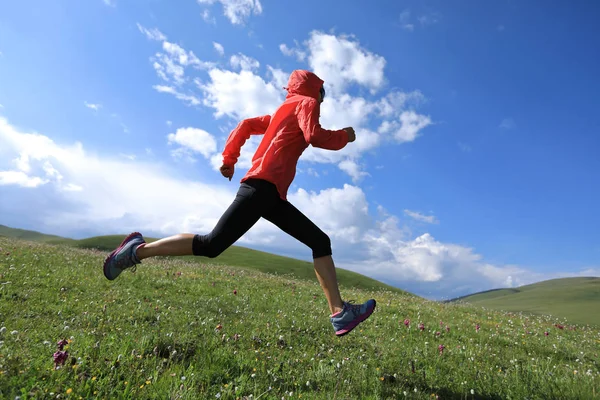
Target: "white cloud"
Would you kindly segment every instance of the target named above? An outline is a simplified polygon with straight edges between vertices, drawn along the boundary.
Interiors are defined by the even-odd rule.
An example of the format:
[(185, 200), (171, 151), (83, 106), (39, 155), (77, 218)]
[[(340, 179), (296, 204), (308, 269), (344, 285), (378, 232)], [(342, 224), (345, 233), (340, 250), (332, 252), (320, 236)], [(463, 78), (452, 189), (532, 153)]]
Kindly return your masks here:
[(404, 111), (400, 116), (400, 120), (401, 124), (400, 128), (395, 134), (396, 139), (399, 141), (414, 141), (417, 136), (419, 131), (427, 126), (431, 124), (431, 119), (427, 116), (422, 115), (418, 114), (413, 111)]
[(382, 123), (379, 128), (379, 132), (385, 134), (391, 132), (396, 140), (401, 143), (414, 141), (418, 136), (419, 131), (432, 124), (431, 117), (419, 114), (413, 111), (403, 111), (400, 115), (398, 120), (389, 121), (387, 120)]
[(260, 64), (257, 60), (253, 58), (240, 53), (236, 55), (232, 55), (230, 59), (231, 66), (235, 69), (239, 69), (243, 70), (250, 71), (257, 69), (260, 65)]
[(289, 196), (290, 201), (310, 218), (334, 240), (349, 243), (356, 243), (360, 241), (362, 232), (372, 224), (368, 211), (368, 204), (365, 193), (358, 187), (344, 184), (342, 188), (329, 188), (318, 192), (311, 192), (301, 189)]
[(436, 224), (439, 222), (435, 216), (433, 215), (425, 215), (419, 212), (406, 209), (404, 211), (405, 215), (406, 215), (416, 220), (421, 222), (425, 222), (431, 224)]
[(381, 116), (385, 117), (398, 116), (407, 106), (415, 107), (425, 103), (427, 100), (423, 94), (418, 89), (411, 92), (392, 91), (378, 101), (376, 105), (378, 111)]
[(245, 20), (252, 14), (258, 15), (262, 13), (262, 6), (259, 0), (197, 0), (200, 5), (211, 5), (217, 2), (221, 3), (223, 10), (223, 14), (229, 19), (232, 24), (243, 24)]
[[(1, 103), (0, 105), (0, 109), (4, 108), (4, 107)], [(1, 54), (1, 53), (0, 52), (0, 54)]]
[(289, 74), (279, 69), (274, 68), (270, 66), (267, 66), (267, 68), (268, 72), (271, 77), (271, 81), (275, 86), (278, 89), (282, 89), (287, 85), (289, 78)]
[(333, 93), (342, 93), (350, 83), (356, 83), (371, 89), (373, 93), (385, 84), (384, 70), (386, 63), (385, 58), (364, 49), (354, 37), (343, 35), (337, 36), (316, 31), (312, 31), (306, 44), (309, 50), (308, 62), (312, 70), (326, 82), (326, 87)]
[(362, 166), (355, 161), (350, 159), (347, 159), (340, 162), (338, 166), (341, 170), (347, 173), (352, 179), (353, 183), (357, 183), (363, 178), (370, 175), (369, 173), (362, 171)]
[(103, 3), (108, 6), (112, 7), (116, 7), (116, 5), (114, 1), (115, 0), (103, 0)]
[(178, 99), (185, 102), (189, 105), (198, 105), (202, 102), (195, 96), (182, 93), (170, 86), (160, 85), (154, 85), (153, 88), (160, 93), (167, 93), (172, 94)]
[[(399, 16), (399, 20), (401, 28), (411, 32), (415, 30), (415, 22), (411, 21), (411, 12), (409, 9), (405, 9)], [(416, 18), (420, 25), (424, 27), (428, 25), (432, 25), (438, 23), (441, 17), (439, 13), (435, 12), (430, 12), (422, 15)]]
[(294, 56), (299, 61), (304, 61), (306, 58), (306, 52), (301, 50), (297, 48), (289, 48), (286, 44), (282, 43), (283, 44), (280, 44), (279, 48), (282, 53), (287, 56)]
[(251, 71), (245, 70), (238, 72), (219, 69), (210, 69), (209, 74), (210, 79), (209, 83), (196, 82), (205, 95), (203, 101), (204, 105), (215, 109), (215, 117), (219, 118), (226, 115), (237, 120), (260, 115), (272, 114), (284, 99), (284, 91), (273, 82), (267, 82), (262, 78)]
[[(143, 229), (157, 233), (173, 233), (179, 231), (210, 231), (216, 220), (233, 198), (236, 188), (213, 185), (172, 177), (168, 167), (159, 162), (145, 162), (99, 156), (85, 151), (81, 142), (67, 146), (58, 144), (46, 136), (35, 133), (24, 133), (12, 126), (4, 119), (0, 117), (0, 141), (4, 150), (13, 152), (22, 159), (27, 159), (32, 171), (47, 169), (45, 179), (24, 173), (2, 173), (2, 183), (34, 185), (40, 183), (51, 184), (62, 192), (52, 194), (57, 197), (47, 204), (64, 205), (41, 222), (58, 231), (63, 231), (68, 228), (75, 232), (81, 226), (95, 226), (106, 232), (124, 229)], [(138, 200), (144, 198), (143, 203)]]
[(103, 106), (100, 104), (88, 103), (87, 101), (84, 101), (84, 105), (89, 108), (95, 111), (97, 111)]
[(400, 23), (402, 28), (409, 31), (413, 31), (414, 29), (414, 24), (410, 22), (410, 11), (407, 9), (402, 12), (399, 17)]
[(157, 75), (170, 85), (181, 86), (187, 81), (185, 74), (187, 68), (192, 68), (197, 70), (213, 68), (216, 64), (212, 62), (201, 61), (192, 51), (188, 51), (178, 44), (167, 41), (167, 37), (155, 28), (149, 30), (138, 23), (138, 29), (149, 39), (162, 42), (161, 49), (164, 51), (155, 53), (150, 59)]
[(329, 129), (339, 129), (350, 126), (355, 128), (363, 126), (367, 121), (367, 116), (375, 110), (376, 105), (361, 97), (353, 97), (348, 94), (340, 94), (342, 95), (329, 97), (321, 105), (321, 114), (320, 121), (323, 126)]
[(171, 133), (167, 136), (169, 145), (175, 143), (194, 152), (199, 153), (208, 159), (213, 153), (217, 151), (217, 144), (215, 138), (209, 133), (201, 129), (190, 127), (176, 129), (176, 133)]
[(213, 41), (213, 46), (214, 48), (220, 56), (223, 56), (224, 54), (224, 48), (220, 43), (214, 42)]
[(438, 23), (441, 17), (439, 13), (435, 13), (434, 12), (422, 15), (418, 18), (419, 23), (423, 26), (432, 25)]
[(149, 39), (157, 41), (164, 41), (167, 39), (165, 35), (160, 31), (156, 28), (154, 28), (150, 30), (142, 26), (142, 25), (138, 23), (136, 24), (141, 33), (142, 32), (148, 39)]
[(133, 161), (138, 157), (134, 154), (127, 154), (121, 153), (120, 155), (125, 158), (129, 160)]
[(204, 21), (211, 24), (216, 24), (216, 20), (215, 18), (211, 16), (210, 12), (208, 9), (204, 9), (201, 15)]
[(507, 118), (503, 119), (499, 126), (501, 128), (509, 130), (515, 128), (516, 125), (515, 124), (514, 120), (511, 118)]
[(0, 171), (0, 185), (16, 185), (29, 188), (34, 188), (38, 186), (43, 185), (49, 181), (36, 176), (28, 176), (25, 172), (19, 171)]

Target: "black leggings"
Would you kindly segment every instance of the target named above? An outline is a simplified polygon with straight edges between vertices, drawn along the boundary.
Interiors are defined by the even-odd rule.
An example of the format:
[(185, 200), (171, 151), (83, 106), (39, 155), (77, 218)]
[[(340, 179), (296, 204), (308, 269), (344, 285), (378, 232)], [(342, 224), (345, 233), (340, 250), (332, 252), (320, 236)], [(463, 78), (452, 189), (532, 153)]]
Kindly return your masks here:
[(330, 238), (299, 210), (287, 201), (281, 199), (275, 185), (267, 181), (258, 179), (249, 179), (240, 185), (236, 198), (219, 220), (212, 232), (206, 235), (194, 235), (193, 250), (194, 255), (212, 258), (216, 257), (238, 240), (242, 236), (262, 217), (269, 221), (291, 236), (308, 246), (312, 251), (313, 258), (327, 256), (332, 254)]

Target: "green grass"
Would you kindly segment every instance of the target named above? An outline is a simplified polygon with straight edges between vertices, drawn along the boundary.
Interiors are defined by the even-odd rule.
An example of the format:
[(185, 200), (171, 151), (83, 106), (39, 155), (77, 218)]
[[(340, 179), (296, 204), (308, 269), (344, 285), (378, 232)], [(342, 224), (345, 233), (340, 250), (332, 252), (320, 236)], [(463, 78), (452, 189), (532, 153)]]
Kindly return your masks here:
[(580, 324), (588, 324), (600, 327), (600, 278), (592, 277), (582, 277), (580, 278), (564, 278), (545, 281), (516, 288), (495, 290), (478, 293), (453, 300), (491, 309), (516, 312), (523, 312), (540, 315), (549, 314), (565, 317), (572, 322)]
[[(256, 270), (267, 273), (285, 275), (291, 278), (307, 280), (313, 280), (315, 276), (312, 262), (309, 262), (233, 245), (213, 260), (205, 257), (184, 257), (189, 261), (194, 262), (233, 266)], [(42, 234), (38, 232), (11, 228), (0, 225), (0, 235), (31, 240), (41, 241), (52, 244), (63, 244), (84, 249), (94, 249), (109, 252), (116, 248), (127, 234), (111, 235), (93, 237), (77, 240), (50, 235)], [(400, 289), (386, 284), (358, 273), (341, 268), (337, 268), (337, 275), (340, 286), (372, 290), (385, 289), (397, 292), (404, 292)], [(147, 242), (154, 242), (158, 238), (144, 237)]]
[[(597, 397), (600, 379), (598, 360), (599, 331), (588, 327), (554, 327), (563, 321), (549, 317), (529, 317), (455, 304), (443, 304), (388, 290), (369, 291), (346, 287), (342, 296), (361, 302), (373, 296), (379, 304), (371, 318), (346, 337), (338, 338), (333, 334), (326, 302), (316, 279), (300, 281), (248, 269), (215, 266), (178, 259), (149, 259), (133, 273), (125, 271), (115, 282), (104, 279), (101, 266), (106, 252), (0, 237), (0, 369), (0, 398), (13, 398), (114, 399), (240, 399), (339, 399), (499, 399), (589, 399)], [(59, 340), (68, 339), (66, 363), (55, 370), (53, 356)], [(402, 322), (410, 318), (409, 328)], [(446, 347), (440, 355), (439, 344)]]

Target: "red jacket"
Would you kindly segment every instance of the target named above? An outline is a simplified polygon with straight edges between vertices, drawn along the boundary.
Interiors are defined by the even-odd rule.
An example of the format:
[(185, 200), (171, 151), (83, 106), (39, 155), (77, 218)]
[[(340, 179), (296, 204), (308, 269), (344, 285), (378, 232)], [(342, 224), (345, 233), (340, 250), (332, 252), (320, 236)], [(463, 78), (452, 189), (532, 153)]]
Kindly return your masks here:
[(241, 182), (251, 178), (257, 178), (266, 180), (275, 184), (282, 199), (286, 201), (288, 189), (295, 176), (298, 159), (309, 144), (315, 147), (332, 150), (342, 149), (348, 142), (348, 136), (345, 130), (325, 130), (319, 124), (320, 109), (319, 94), (324, 81), (312, 72), (303, 70), (295, 70), (291, 74), (286, 88), (288, 92), (286, 99), (272, 116), (266, 115), (244, 120), (237, 125), (228, 138), (223, 153), (223, 164), (232, 166), (237, 162), (241, 147), (251, 135), (265, 134), (253, 158), (251, 167)]

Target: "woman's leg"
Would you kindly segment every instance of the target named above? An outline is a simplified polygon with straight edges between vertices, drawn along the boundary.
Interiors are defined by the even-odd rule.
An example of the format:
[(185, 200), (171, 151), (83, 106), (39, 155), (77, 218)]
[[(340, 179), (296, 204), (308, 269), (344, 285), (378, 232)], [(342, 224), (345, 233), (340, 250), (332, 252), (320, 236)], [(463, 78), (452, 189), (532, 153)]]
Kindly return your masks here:
[(180, 234), (161, 239), (138, 247), (136, 254), (140, 260), (150, 257), (159, 256), (177, 256), (194, 255), (212, 258), (216, 257), (238, 240), (244, 234), (259, 220), (265, 209), (273, 202), (252, 186), (242, 183), (235, 199), (219, 220), (212, 232), (207, 235), (188, 234)]
[(329, 237), (308, 218), (300, 211), (290, 203), (280, 199), (277, 205), (268, 211), (263, 217), (277, 226), (285, 232), (306, 245), (312, 249), (315, 273), (327, 299), (331, 313), (335, 314), (343, 310), (343, 303), (338, 286), (335, 267), (332, 256), (331, 245)]
[(150, 243), (143, 244), (137, 248), (136, 254), (139, 260), (151, 257), (160, 256), (180, 256), (193, 255), (192, 245), (195, 234), (184, 233), (186, 234), (179, 234), (161, 239)]

